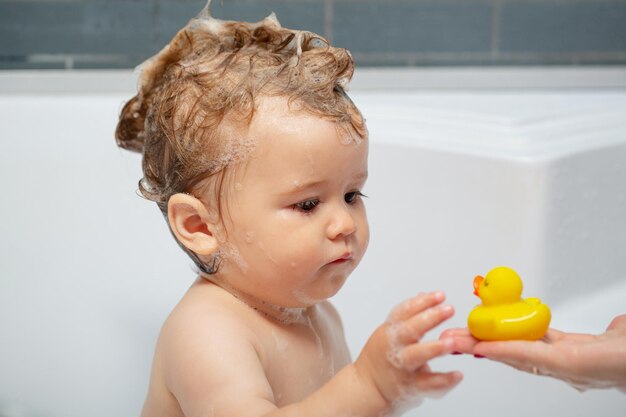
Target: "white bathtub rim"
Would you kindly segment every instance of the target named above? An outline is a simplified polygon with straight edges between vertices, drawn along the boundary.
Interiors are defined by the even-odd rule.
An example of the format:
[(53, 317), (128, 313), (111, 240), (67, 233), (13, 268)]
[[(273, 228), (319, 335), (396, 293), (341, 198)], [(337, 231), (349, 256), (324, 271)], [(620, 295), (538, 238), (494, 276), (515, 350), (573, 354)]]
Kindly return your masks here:
[[(362, 69), (360, 73), (371, 82), (366, 89), (353, 88), (356, 101), (367, 120), (372, 143), (386, 143), (403, 146), (414, 146), (451, 152), (457, 151), (486, 157), (503, 158), (522, 162), (543, 161), (563, 157), (601, 147), (615, 146), (626, 142), (626, 120), (621, 109), (626, 108), (626, 67), (586, 68), (505, 68), (495, 69), (473, 68), (458, 69), (442, 68), (414, 69)], [(125, 101), (135, 93), (137, 74), (130, 70), (101, 71), (0, 71), (0, 98), (8, 100), (54, 98), (80, 99), (119, 96), (118, 113)], [(381, 88), (387, 80), (393, 88), (396, 77), (419, 79), (423, 76), (461, 77), (467, 73), (476, 79), (482, 74), (486, 80), (496, 75), (531, 74), (533, 79), (563, 75), (563, 71), (582, 80), (612, 73), (616, 86), (624, 79), (624, 88), (559, 90), (490, 89), (464, 90), (416, 90)], [(437, 105), (431, 104), (428, 97), (439, 97)], [(524, 109), (516, 109), (517, 103), (526, 104)], [(463, 107), (455, 102), (459, 97), (463, 99)], [(584, 81), (580, 85), (592, 85)]]
[[(541, 66), (469, 67), (410, 67), (406, 68), (386, 67), (357, 67), (350, 87), (350, 91), (393, 90), (404, 91), (408, 89), (431, 90), (496, 90), (519, 89), (531, 90), (562, 89), (626, 89), (626, 66)], [(132, 69), (118, 69), (92, 70), (0, 70), (0, 94), (53, 93), (135, 92), (137, 85), (137, 72)]]

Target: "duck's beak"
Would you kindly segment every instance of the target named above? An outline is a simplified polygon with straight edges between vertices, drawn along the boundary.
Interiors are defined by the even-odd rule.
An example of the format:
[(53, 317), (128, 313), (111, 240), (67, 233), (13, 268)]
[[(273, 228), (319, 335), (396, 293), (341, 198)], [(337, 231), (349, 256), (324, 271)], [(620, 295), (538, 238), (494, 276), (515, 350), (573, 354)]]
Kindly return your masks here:
[(476, 296), (480, 296), (478, 292), (480, 284), (484, 281), (484, 277), (483, 277), (479, 275), (475, 277), (473, 282), (474, 292), (473, 292)]

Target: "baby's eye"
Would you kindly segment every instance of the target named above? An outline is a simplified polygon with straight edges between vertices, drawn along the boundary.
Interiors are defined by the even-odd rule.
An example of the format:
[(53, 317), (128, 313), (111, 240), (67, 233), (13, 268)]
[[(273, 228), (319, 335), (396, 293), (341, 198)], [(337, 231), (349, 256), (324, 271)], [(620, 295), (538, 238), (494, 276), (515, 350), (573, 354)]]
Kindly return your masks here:
[(345, 193), (344, 199), (346, 203), (351, 204), (355, 202), (356, 202), (357, 198), (360, 197), (364, 197), (366, 196), (359, 191), (354, 191), (346, 194)]
[(310, 212), (315, 209), (316, 206), (320, 203), (319, 199), (310, 199), (301, 202), (294, 205), (294, 208), (304, 212)]

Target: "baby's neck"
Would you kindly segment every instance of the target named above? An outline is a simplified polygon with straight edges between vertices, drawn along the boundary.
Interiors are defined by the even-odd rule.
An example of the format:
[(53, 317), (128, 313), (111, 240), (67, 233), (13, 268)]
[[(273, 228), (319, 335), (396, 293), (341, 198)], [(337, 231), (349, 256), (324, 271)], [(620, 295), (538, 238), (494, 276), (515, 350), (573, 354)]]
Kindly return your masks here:
[(217, 279), (211, 275), (200, 274), (200, 279), (203, 279), (223, 289), (250, 308), (262, 315), (282, 324), (288, 324), (309, 323), (308, 315), (313, 312), (315, 306), (309, 307), (285, 307), (272, 304), (252, 296), (236, 288), (221, 280)]

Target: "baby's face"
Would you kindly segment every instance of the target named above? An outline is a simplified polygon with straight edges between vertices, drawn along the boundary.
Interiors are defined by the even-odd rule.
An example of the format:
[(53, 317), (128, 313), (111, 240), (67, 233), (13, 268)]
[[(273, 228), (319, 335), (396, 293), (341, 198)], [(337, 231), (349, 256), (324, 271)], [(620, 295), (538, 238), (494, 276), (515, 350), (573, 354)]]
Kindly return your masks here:
[(333, 123), (308, 114), (290, 112), (284, 98), (263, 99), (250, 126), (249, 134), (257, 143), (249, 159), (234, 171), (234, 177), (227, 183), (226, 210), (223, 221), (227, 234), (224, 250), (228, 255), (219, 274), (237, 289), (271, 304), (287, 307), (305, 307), (330, 297), (340, 289), (348, 276), (360, 262), (368, 244), (369, 232), (365, 209), (360, 193), (366, 181), (368, 145), (365, 139), (359, 144), (342, 142)]

